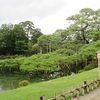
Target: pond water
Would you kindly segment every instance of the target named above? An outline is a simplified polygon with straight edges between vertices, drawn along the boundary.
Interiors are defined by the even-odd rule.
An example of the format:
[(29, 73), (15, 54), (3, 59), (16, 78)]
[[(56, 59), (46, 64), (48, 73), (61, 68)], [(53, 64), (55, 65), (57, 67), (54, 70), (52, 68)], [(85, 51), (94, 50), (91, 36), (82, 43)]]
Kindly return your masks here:
[(18, 87), (18, 83), (13, 81), (6, 81), (1, 79), (0, 82), (0, 92), (6, 91), (9, 90), (14, 89)]
[(0, 75), (0, 92), (6, 91), (9, 90), (15, 89), (19, 87), (19, 82), (25, 79), (25, 78), (22, 77), (17, 75), (15, 76), (16, 75), (12, 75), (8, 76), (10, 75), (6, 76)]
[(37, 83), (42, 81), (46, 81), (39, 78), (35, 78), (29, 79), (29, 77), (24, 75), (0, 75), (0, 92), (1, 92), (9, 90), (15, 89), (19, 87), (19, 82), (23, 80), (27, 80), (31, 83)]

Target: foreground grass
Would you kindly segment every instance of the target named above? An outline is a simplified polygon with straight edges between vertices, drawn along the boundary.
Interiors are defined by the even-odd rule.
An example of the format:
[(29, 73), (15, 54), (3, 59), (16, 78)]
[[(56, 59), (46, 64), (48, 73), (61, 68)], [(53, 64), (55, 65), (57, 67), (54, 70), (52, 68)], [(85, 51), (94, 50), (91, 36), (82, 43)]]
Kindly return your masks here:
[(28, 86), (19, 88), (14, 90), (10, 90), (5, 92), (1, 92), (0, 95), (0, 100), (39, 100), (39, 99), (41, 95), (45, 95), (47, 99), (52, 98), (55, 91), (58, 95), (59, 94), (62, 92), (62, 89), (70, 90), (71, 87), (77, 87), (78, 85), (83, 83), (83, 81), (90, 81), (94, 79), (97, 79), (98, 75), (98, 73), (97, 69), (93, 69), (93, 70), (88, 71), (78, 74), (71, 76), (70, 76), (59, 78), (52, 80), (44, 82), (42, 82), (35, 84), (31, 84)]

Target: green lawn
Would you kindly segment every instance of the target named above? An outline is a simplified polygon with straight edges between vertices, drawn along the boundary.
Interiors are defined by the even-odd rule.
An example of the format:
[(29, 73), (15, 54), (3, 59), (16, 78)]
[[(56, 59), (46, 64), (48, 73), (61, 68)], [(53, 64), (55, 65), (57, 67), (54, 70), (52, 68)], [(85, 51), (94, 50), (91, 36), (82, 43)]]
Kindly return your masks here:
[(25, 87), (18, 88), (14, 90), (10, 90), (5, 92), (1, 92), (0, 95), (0, 100), (39, 100), (39, 99), (41, 95), (45, 95), (47, 99), (52, 98), (54, 94), (55, 91), (58, 95), (59, 94), (61, 93), (63, 89), (70, 90), (71, 87), (76, 87), (80, 84), (84, 84), (83, 83), (85, 80), (90, 81), (94, 79), (97, 79), (98, 75), (98, 71), (97, 68), (89, 71), (88, 71), (78, 74), (71, 76), (70, 76), (59, 78), (52, 80), (44, 82), (37, 83), (35, 84), (31, 84)]

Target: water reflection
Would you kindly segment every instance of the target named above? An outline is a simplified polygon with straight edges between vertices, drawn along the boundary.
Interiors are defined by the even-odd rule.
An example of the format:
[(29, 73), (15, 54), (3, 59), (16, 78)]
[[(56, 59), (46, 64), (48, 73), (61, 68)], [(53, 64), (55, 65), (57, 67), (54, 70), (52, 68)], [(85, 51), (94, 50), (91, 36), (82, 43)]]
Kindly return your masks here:
[(37, 77), (35, 78), (30, 79), (28, 75), (27, 76), (25, 75), (0, 75), (0, 92), (1, 92), (9, 90), (15, 89), (19, 87), (19, 82), (23, 80), (27, 80), (31, 83), (35, 83), (33, 84), (40, 82), (45, 81), (47, 80), (42, 80), (42, 79)]
[(18, 87), (18, 83), (10, 80), (9, 81), (7, 80), (8, 81), (0, 79), (0, 92), (6, 91), (9, 90), (14, 89)]

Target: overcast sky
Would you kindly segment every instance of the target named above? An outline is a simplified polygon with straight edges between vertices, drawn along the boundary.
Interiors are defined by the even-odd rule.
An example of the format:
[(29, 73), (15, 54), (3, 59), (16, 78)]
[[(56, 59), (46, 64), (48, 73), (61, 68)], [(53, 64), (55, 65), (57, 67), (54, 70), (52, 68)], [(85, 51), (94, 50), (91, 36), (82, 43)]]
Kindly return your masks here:
[(68, 25), (68, 21), (67, 23), (66, 18), (72, 15), (77, 13), (83, 8), (91, 8), (95, 10), (100, 9), (100, 0), (0, 0), (0, 25), (6, 23), (6, 24), (11, 23), (18, 23), (24, 21), (29, 20), (33, 22), (36, 28), (40, 28), (44, 35), (45, 34), (52, 34), (57, 29), (65, 29)]

